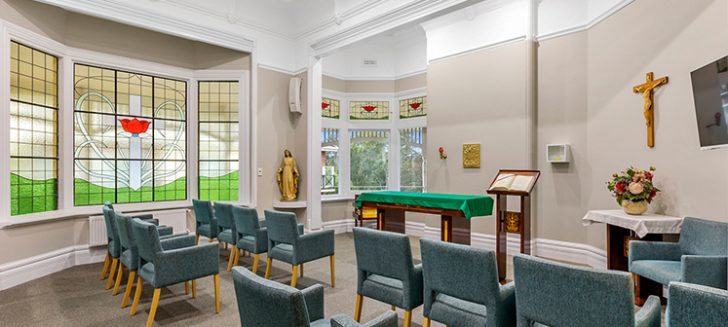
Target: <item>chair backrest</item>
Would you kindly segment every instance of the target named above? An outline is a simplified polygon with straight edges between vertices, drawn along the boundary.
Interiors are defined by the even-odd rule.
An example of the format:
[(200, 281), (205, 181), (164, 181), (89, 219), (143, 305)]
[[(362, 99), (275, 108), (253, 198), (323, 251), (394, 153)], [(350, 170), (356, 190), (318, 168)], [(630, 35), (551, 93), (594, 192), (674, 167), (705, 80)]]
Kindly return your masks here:
[(256, 231), (260, 229), (260, 225), (257, 210), (253, 208), (243, 207), (236, 206), (232, 208), (233, 219), (238, 233), (243, 235), (252, 236), (256, 236)]
[(113, 209), (106, 206), (102, 207), (105, 225), (107, 233), (107, 238), (109, 243), (115, 242), (118, 246), (120, 244), (115, 219), (115, 213)]
[(297, 223), (296, 216), (294, 213), (269, 210), (265, 210), (266, 224), (269, 241), (276, 243), (296, 244), (299, 235), (297, 228)]
[(414, 268), (409, 240), (406, 235), (397, 233), (374, 230), (366, 228), (354, 228), (353, 232), (358, 270), (366, 272), (380, 275), (404, 281), (408, 280)]
[(155, 225), (145, 222), (137, 218), (132, 218), (132, 234), (138, 250), (139, 256), (143, 261), (154, 263), (158, 253), (162, 252), (162, 249), (157, 228)]
[(685, 217), (683, 221), (681, 227), (679, 243), (683, 254), (694, 255), (728, 255), (728, 224), (719, 222), (689, 217)]
[(552, 262), (530, 256), (516, 255), (514, 259), (514, 274), (516, 293), (516, 311), (519, 316), (549, 326), (588, 326), (592, 327), (623, 326), (635, 326), (634, 310), (634, 297), (633, 284), (627, 272), (596, 270)]
[(441, 293), (464, 300), (485, 305), (490, 303), (489, 299), (497, 298), (500, 289), (495, 252), (470, 246), (433, 240), (420, 239), (424, 282), (427, 288), (433, 292)]
[(665, 326), (725, 326), (728, 319), (728, 291), (716, 288), (701, 285), (677, 282), (673, 282), (669, 284), (669, 304), (666, 311), (665, 322)]
[(264, 279), (244, 268), (235, 267), (232, 272), (241, 325), (247, 327), (270, 326), (310, 326), (309, 318), (303, 293), (299, 290), (280, 283)]
[(214, 215), (218, 222), (218, 226), (222, 229), (234, 229), (234, 224), (232, 216), (232, 211), (233, 205), (226, 203), (218, 202), (214, 202), (213, 206), (214, 208)]
[(193, 207), (195, 214), (195, 219), (198, 224), (210, 224), (212, 219), (213, 212), (212, 207), (212, 203), (209, 201), (205, 201), (201, 200), (193, 199)]
[(131, 217), (120, 214), (115, 214), (116, 226), (117, 226), (120, 242), (122, 247), (126, 249), (130, 249), (135, 246), (132, 240), (131, 227)]

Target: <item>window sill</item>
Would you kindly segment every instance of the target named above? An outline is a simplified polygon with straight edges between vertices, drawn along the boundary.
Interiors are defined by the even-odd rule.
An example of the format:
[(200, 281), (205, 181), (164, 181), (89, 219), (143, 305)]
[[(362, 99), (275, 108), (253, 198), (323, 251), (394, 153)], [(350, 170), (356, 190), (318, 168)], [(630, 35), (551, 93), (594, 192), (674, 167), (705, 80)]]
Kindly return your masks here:
[[(92, 206), (74, 207), (70, 209), (53, 211), (23, 215), (13, 216), (6, 218), (0, 219), (0, 230), (25, 226), (66, 220), (79, 219), (102, 214), (102, 205), (96, 205)], [(169, 202), (133, 203), (134, 204), (116, 204), (114, 208), (124, 213), (143, 212), (151, 212), (164, 210), (181, 209), (191, 209), (191, 201), (171, 201)]]
[(354, 197), (350, 195), (336, 195), (334, 196), (322, 196), (321, 201), (321, 202), (325, 203), (326, 202), (332, 202), (349, 201), (353, 201)]

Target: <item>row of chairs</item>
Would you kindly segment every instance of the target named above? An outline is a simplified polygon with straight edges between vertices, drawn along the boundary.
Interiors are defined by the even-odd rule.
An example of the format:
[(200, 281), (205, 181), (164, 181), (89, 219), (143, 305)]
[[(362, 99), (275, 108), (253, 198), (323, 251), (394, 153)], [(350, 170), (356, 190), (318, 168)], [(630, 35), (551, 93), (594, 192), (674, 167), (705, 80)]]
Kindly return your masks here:
[(116, 212), (108, 202), (103, 208), (108, 240), (108, 250), (101, 278), (109, 277), (105, 288), (109, 289), (116, 272), (116, 281), (112, 295), (118, 295), (124, 269), (128, 270), (128, 279), (122, 301), (121, 308), (127, 307), (131, 292), (136, 280), (136, 288), (129, 315), (135, 316), (141, 296), (144, 282), (149, 284), (155, 289), (146, 326), (152, 326), (161, 295), (161, 288), (181, 283), (185, 285), (185, 294), (189, 294), (191, 285), (192, 297), (196, 298), (196, 280), (203, 277), (213, 276), (215, 292), (215, 309), (218, 314), (220, 309), (219, 296), (219, 266), (218, 262), (219, 250), (217, 244), (196, 245), (195, 236), (185, 234), (173, 235), (170, 227), (158, 226), (158, 221), (149, 215), (133, 216)]
[(333, 230), (313, 232), (304, 234), (303, 225), (298, 224), (294, 213), (265, 210), (265, 220), (260, 220), (256, 209), (232, 205), (227, 203), (193, 200), (193, 206), (197, 225), (196, 230), (196, 243), (202, 235), (211, 242), (216, 239), (223, 243), (231, 246), (227, 269), (229, 271), (238, 264), (241, 251), (250, 253), (254, 256), (252, 269), (253, 273), (257, 272), (260, 254), (267, 253), (265, 278), (269, 278), (271, 273), (273, 259), (290, 264), (292, 268), (291, 286), (295, 288), (299, 275), (303, 276), (305, 263), (326, 257), (330, 258), (331, 278), (331, 287), (335, 287), (335, 243)]
[[(354, 319), (358, 321), (361, 316), (363, 297), (371, 298), (405, 310), (405, 326), (409, 326), (413, 309), (424, 304), (423, 327), (429, 327), (432, 320), (452, 326), (530, 326), (535, 325), (558, 326), (661, 326), (661, 306), (659, 297), (651, 296), (636, 313), (634, 305), (634, 286), (631, 274), (626, 272), (598, 270), (558, 263), (526, 255), (514, 256), (514, 281), (504, 285), (499, 284), (495, 252), (468, 246), (424, 239), (420, 240), (422, 264), (414, 265), (408, 238), (401, 234), (358, 228), (354, 232), (358, 274), (357, 297)], [(669, 302), (666, 321), (668, 326), (724, 326), (728, 320), (728, 291), (699, 285), (678, 282), (669, 284)]]

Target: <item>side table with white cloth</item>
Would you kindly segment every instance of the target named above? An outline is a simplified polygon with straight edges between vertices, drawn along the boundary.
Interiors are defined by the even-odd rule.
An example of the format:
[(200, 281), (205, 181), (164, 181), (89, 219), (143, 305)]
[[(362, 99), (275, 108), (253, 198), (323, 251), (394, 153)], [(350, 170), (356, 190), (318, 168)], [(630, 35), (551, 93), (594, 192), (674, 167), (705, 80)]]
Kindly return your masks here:
[[(590, 210), (582, 219), (585, 227), (597, 223), (604, 223), (607, 227), (607, 269), (628, 271), (628, 244), (630, 240), (671, 241), (677, 241), (683, 218), (677, 217), (653, 214), (633, 215), (628, 214), (621, 210)], [(643, 278), (643, 282), (636, 281), (636, 289), (637, 303), (641, 304), (643, 298), (642, 294), (659, 294), (663, 291), (660, 284), (653, 285)]]

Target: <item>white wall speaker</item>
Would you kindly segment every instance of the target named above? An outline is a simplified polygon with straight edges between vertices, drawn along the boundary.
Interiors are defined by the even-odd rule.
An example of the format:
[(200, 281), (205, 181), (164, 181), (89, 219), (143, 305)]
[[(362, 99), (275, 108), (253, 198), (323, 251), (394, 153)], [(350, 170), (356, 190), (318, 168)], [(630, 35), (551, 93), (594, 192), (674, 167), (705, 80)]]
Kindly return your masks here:
[(290, 112), (302, 113), (301, 106), (301, 93), (302, 79), (297, 77), (291, 77), (289, 85), (289, 106)]

